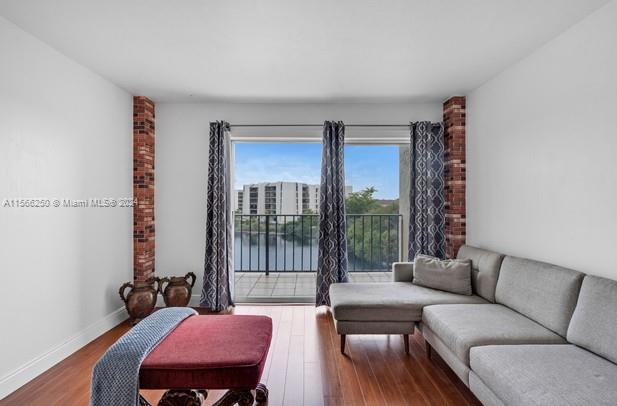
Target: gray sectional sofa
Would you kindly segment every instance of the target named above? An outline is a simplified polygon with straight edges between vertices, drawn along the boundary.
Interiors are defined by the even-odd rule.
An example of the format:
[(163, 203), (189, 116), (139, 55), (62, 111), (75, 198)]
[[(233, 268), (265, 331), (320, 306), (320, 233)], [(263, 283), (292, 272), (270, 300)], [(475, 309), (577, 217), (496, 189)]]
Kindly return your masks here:
[(331, 285), (331, 308), (344, 352), (345, 336), (351, 334), (402, 334), (406, 343), (415, 326), (421, 331), (429, 349), (437, 352), (484, 405), (617, 405), (617, 281), (601, 278), (542, 262), (508, 256), (464, 245), (457, 257), (472, 260), (473, 296), (453, 294), (413, 285), (413, 263), (397, 263), (393, 265), (394, 282), (378, 284), (349, 283)]

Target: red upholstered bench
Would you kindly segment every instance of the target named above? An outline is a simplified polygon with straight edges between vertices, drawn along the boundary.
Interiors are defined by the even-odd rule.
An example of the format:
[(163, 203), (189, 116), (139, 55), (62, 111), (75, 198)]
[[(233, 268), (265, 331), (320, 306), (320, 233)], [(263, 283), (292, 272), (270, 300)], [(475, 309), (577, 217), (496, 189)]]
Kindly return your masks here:
[(227, 393), (213, 405), (219, 406), (238, 404), (243, 406), (252, 404), (254, 399), (252, 391), (256, 391), (258, 402), (267, 401), (267, 389), (260, 382), (272, 336), (272, 320), (265, 316), (233, 315), (211, 315), (188, 317), (150, 353), (141, 365), (140, 374), (140, 389), (168, 389), (158, 406), (200, 405), (210, 389), (228, 389)]

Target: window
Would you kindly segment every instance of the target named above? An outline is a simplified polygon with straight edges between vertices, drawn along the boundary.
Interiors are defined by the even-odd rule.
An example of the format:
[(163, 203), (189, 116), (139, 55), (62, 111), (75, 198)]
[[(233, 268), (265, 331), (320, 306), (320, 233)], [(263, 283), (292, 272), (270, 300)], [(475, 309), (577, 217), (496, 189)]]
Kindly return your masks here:
[(243, 204), (243, 192), (242, 190), (238, 190), (237, 193), (237, 204), (236, 211), (238, 214), (242, 214)]
[[(244, 208), (235, 218), (234, 252), (235, 280), (235, 293), (237, 302), (258, 300), (295, 302), (314, 300), (318, 252), (321, 159), (322, 146), (318, 143), (290, 143), (235, 143), (234, 182), (239, 189), (237, 197), (238, 207)], [(400, 260), (403, 227), (399, 210), (399, 195), (405, 197), (406, 193), (399, 193), (399, 172), (400, 148), (396, 145), (371, 145), (349, 145), (345, 146), (345, 170), (346, 178), (345, 193), (347, 212), (348, 267), (351, 281), (375, 282), (391, 280), (390, 270), (392, 262)]]
[(250, 214), (258, 214), (258, 187), (250, 187), (249, 190), (249, 204)]
[(302, 213), (305, 213), (310, 210), (309, 201), (309, 186), (303, 183), (302, 188)]
[(392, 263), (400, 259), (402, 236), (402, 217), (399, 213), (400, 180), (399, 175), (400, 147), (395, 145), (345, 145), (345, 152), (346, 200), (349, 269), (353, 278), (354, 272), (365, 271), (369, 273), (355, 279), (363, 281), (381, 281), (390, 277), (386, 275)]
[(277, 191), (277, 186), (265, 185), (265, 214), (276, 214), (277, 198), (276, 199)]

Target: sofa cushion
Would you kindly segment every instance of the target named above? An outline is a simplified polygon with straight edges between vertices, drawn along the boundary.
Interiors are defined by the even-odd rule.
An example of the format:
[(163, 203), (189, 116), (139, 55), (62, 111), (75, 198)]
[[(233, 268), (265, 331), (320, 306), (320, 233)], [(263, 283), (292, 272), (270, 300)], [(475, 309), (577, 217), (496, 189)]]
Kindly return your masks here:
[(383, 283), (335, 283), (330, 286), (331, 307), (334, 318), (338, 320), (357, 321), (420, 321), (423, 307), (428, 305), (442, 303), (485, 303), (485, 300), (475, 295), (470, 296), (451, 293), (418, 286), (408, 282), (387, 282)]
[(503, 260), (496, 289), (496, 302), (507, 306), (543, 325), (547, 328), (565, 337), (570, 320), (575, 307), (584, 274), (576, 271), (545, 263), (516, 257), (506, 256)]
[(459, 294), (468, 295), (472, 295), (471, 274), (471, 261), (466, 259), (442, 260), (438, 258), (425, 255), (417, 255), (414, 260), (413, 283), (417, 285)]
[(418, 327), (424, 339), (425, 343), (429, 343), (433, 350), (433, 351), (437, 352), (441, 358), (459, 378), (464, 384), (468, 385), (470, 369), (467, 363), (462, 362), (459, 358), (427, 325), (420, 323)]
[(484, 406), (506, 406), (497, 396), (497, 395), (492, 392), (473, 371), (470, 371), (468, 380), (469, 384), (468, 387), (480, 402)]
[(469, 365), (469, 349), (476, 346), (498, 344), (543, 344), (564, 343), (565, 341), (562, 337), (520, 314), (499, 304), (487, 304), (479, 305), (469, 304), (467, 305), (437, 305), (426, 307), (423, 314), (422, 321), (465, 364)]
[(563, 406), (572, 405), (617, 405), (617, 365), (574, 345), (518, 345), (514, 346), (494, 346), (476, 347), (471, 350), (471, 369), (492, 392), (496, 394), (504, 403), (510, 406), (557, 405)]
[(568, 341), (585, 348), (599, 355), (617, 363), (617, 281), (593, 276), (586, 276), (582, 285), (577, 305), (571, 320), (567, 335)]
[(504, 255), (494, 252), (466, 245), (464, 245), (458, 250), (457, 258), (462, 259), (470, 259), (472, 262), (472, 285), (474, 293), (493, 303), (495, 302), (495, 290), (501, 265)]

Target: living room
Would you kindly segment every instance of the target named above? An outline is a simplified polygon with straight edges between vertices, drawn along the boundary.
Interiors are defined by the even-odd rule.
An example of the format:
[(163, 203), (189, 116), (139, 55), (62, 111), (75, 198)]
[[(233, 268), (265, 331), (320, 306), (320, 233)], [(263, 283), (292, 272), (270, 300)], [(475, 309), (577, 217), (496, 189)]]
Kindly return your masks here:
[(614, 128), (617, 100), (617, 0), (479, 1), (298, 2), (281, 0), (218, 2), (0, 0), (0, 265), (5, 288), (1, 300), (0, 405), (518, 405), (617, 405), (617, 270), (609, 255), (617, 244), (617, 141)]

